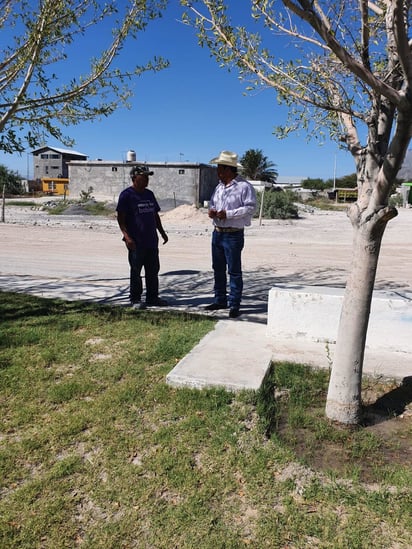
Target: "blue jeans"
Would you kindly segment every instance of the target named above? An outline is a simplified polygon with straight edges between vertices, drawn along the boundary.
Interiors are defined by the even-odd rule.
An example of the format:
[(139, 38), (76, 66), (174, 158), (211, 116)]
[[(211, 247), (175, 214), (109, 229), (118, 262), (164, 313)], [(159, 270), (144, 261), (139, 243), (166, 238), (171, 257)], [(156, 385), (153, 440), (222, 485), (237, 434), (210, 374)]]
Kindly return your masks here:
[(241, 261), (241, 253), (244, 246), (244, 231), (242, 230), (235, 232), (219, 232), (214, 230), (212, 236), (212, 265), (214, 272), (214, 288), (215, 302), (227, 304), (227, 276), (226, 271), (228, 271), (230, 284), (229, 299), (229, 306), (232, 308), (239, 308), (242, 296), (243, 284)]
[(156, 300), (158, 297), (159, 289), (158, 274), (160, 269), (159, 252), (157, 248), (151, 249), (142, 249), (128, 250), (128, 257), (130, 268), (130, 300), (133, 302), (138, 302), (140, 301), (143, 290), (141, 275), (142, 268), (144, 267), (145, 274), (146, 294), (146, 301)]

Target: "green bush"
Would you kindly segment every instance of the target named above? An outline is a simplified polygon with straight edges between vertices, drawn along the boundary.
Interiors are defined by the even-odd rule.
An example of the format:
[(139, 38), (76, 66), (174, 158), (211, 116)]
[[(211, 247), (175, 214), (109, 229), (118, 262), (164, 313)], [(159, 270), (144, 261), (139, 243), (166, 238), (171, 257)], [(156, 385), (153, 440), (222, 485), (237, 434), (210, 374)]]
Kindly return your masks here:
[(6, 167), (0, 164), (0, 192), (3, 192), (7, 195), (20, 195), (24, 194), (24, 188), (20, 177), (17, 172), (10, 170)]
[(87, 190), (88, 191), (81, 190), (80, 193), (80, 197), (79, 202), (82, 203), (86, 202), (90, 200), (92, 200), (95, 198), (92, 196), (93, 190), (94, 190), (92, 186), (89, 186)]
[(326, 189), (330, 186), (328, 182), (326, 182), (322, 179), (318, 178), (314, 179), (312, 178), (308, 178), (304, 180), (303, 179), (301, 186), (305, 189), (309, 189), (322, 191)]
[(391, 195), (389, 199), (389, 205), (396, 207), (401, 207), (403, 204), (403, 199), (401, 194), (400, 193), (396, 193), (396, 194)]
[[(63, 200), (51, 201), (43, 206), (43, 209), (52, 215), (73, 215), (88, 214), (96, 216), (114, 217), (115, 205), (111, 203), (99, 202), (92, 199), (87, 202), (83, 202), (80, 200)], [(76, 211), (72, 211), (74, 207)]]
[(258, 217), (260, 212), (262, 196), (263, 198), (263, 210), (262, 215), (264, 218), (275, 219), (283, 219), (298, 218), (298, 208), (296, 204), (298, 199), (296, 193), (289, 190), (281, 191), (274, 189), (268, 189), (263, 193), (261, 192), (257, 193), (257, 206), (255, 216)]

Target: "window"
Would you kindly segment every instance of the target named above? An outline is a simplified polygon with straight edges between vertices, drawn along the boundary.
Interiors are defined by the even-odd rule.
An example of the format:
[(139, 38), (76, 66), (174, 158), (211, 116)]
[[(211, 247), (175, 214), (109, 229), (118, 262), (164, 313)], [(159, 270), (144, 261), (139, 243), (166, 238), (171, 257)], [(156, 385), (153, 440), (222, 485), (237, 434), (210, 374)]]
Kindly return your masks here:
[(185, 171), (184, 169), (179, 169), (178, 173), (180, 174), (178, 175), (182, 175), (186, 172)]
[(117, 172), (117, 167), (114, 166), (111, 168), (112, 172)]
[(60, 157), (60, 155), (58, 154), (50, 154), (49, 158), (50, 157), (52, 159), (59, 159)]
[(50, 191), (54, 191), (55, 189), (55, 182), (53, 181), (49, 182), (48, 183), (48, 190)]
[(40, 155), (41, 159), (48, 159), (49, 157), (49, 155), (44, 153)]

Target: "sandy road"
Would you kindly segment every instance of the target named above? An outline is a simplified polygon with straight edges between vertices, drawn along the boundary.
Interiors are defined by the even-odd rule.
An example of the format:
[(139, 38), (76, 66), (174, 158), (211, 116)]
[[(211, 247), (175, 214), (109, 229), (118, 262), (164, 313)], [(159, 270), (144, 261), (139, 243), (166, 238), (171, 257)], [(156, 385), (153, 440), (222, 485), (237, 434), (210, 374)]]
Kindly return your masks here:
[[(39, 295), (77, 299), (81, 298), (123, 302), (127, 301), (128, 268), (125, 250), (116, 221), (86, 216), (49, 216), (44, 212), (10, 206), (6, 211), (6, 223), (0, 223), (0, 289), (27, 291)], [(268, 290), (275, 285), (307, 285), (344, 286), (350, 264), (352, 229), (344, 212), (303, 213), (301, 219), (292, 221), (266, 220), (260, 226), (257, 220), (247, 229), (243, 263), (245, 278), (245, 306), (250, 306), (250, 312), (264, 313)], [(169, 235), (169, 243), (160, 247), (161, 261), (160, 283), (163, 295), (176, 305), (196, 306), (209, 301), (212, 295), (212, 277), (210, 251), (211, 223), (204, 211), (188, 211), (181, 207), (163, 214), (163, 224)], [(412, 209), (401, 209), (397, 218), (391, 221), (384, 236), (376, 283), (376, 289), (388, 289), (408, 293), (412, 292)]]

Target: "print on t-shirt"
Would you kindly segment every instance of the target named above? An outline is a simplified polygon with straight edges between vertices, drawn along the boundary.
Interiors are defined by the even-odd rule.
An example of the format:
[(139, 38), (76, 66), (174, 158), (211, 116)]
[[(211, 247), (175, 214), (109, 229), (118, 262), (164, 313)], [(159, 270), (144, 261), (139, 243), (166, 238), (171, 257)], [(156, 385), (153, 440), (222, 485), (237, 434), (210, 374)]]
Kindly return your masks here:
[(138, 214), (141, 215), (141, 214), (154, 213), (155, 211), (154, 204), (153, 202), (146, 200), (148, 201), (142, 201), (137, 204), (138, 210)]

